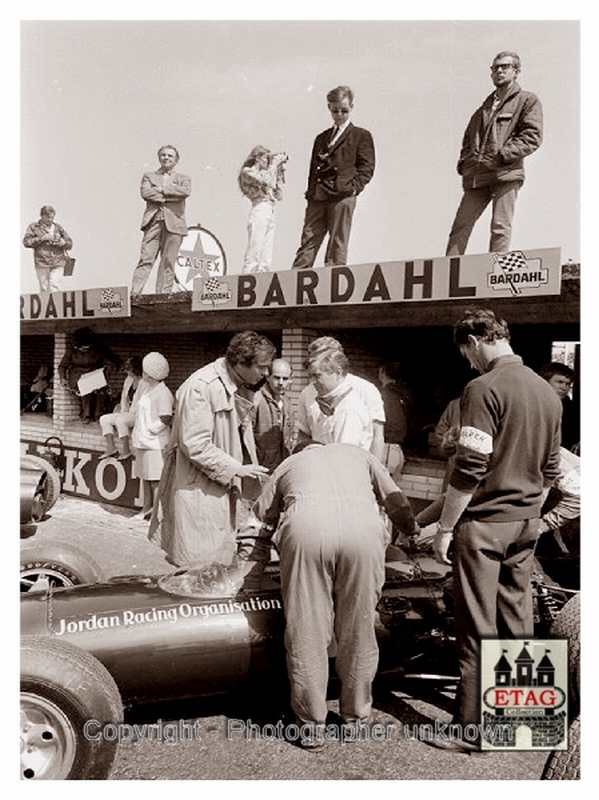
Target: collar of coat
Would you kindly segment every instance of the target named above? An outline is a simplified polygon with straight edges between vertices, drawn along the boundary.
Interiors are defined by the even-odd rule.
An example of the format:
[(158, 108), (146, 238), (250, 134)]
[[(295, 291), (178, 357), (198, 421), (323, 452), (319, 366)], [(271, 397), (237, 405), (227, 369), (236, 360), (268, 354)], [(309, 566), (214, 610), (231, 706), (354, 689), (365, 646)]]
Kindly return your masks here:
[[(347, 136), (350, 130), (354, 128), (353, 124), (350, 120), (347, 124), (344, 130), (340, 133), (338, 137), (335, 141), (329, 148), (329, 152), (335, 150), (344, 140)], [(327, 129), (326, 133), (329, 137), (332, 131), (335, 126), (331, 128)]]
[(239, 388), (230, 374), (227, 365), (225, 357), (217, 359), (214, 363), (214, 367), (219, 379), (221, 380), (228, 394), (231, 395), (235, 394)]
[[(497, 108), (500, 108), (507, 102), (515, 96), (522, 91), (520, 85), (515, 81), (503, 99), (499, 101)], [(496, 96), (496, 91), (494, 91), (485, 100), (483, 105), (486, 110), (491, 110), (493, 105), (494, 99)]]

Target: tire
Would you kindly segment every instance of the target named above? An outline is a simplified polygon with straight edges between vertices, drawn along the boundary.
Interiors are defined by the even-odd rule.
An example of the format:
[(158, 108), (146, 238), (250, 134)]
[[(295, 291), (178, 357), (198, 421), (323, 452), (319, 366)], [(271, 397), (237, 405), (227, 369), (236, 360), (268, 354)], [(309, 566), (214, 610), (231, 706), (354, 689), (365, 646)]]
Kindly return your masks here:
[(21, 457), (21, 465), (43, 469), (46, 473), (46, 478), (43, 484), (43, 510), (45, 514), (53, 507), (61, 492), (62, 485), (61, 478), (57, 470), (48, 460), (36, 455), (26, 455)]
[(117, 742), (107, 740), (99, 734), (105, 722), (117, 724), (123, 720), (123, 709), (119, 691), (110, 673), (94, 656), (68, 643), (41, 636), (28, 636), (21, 639), (21, 780), (96, 780), (108, 778), (117, 752)]
[(567, 638), (569, 642), (568, 680), (569, 686), (569, 714), (572, 719), (579, 714), (580, 706), (580, 594), (575, 594), (563, 607), (556, 618), (550, 629), (550, 636), (557, 638)]
[(48, 543), (35, 545), (26, 545), (21, 549), (20, 572), (20, 590), (22, 594), (31, 591), (42, 591), (51, 586), (55, 588), (62, 588), (81, 584), (102, 582), (103, 576), (100, 567), (88, 556), (82, 551), (69, 545), (60, 543)]
[(569, 644), (568, 682), (569, 686), (569, 713), (571, 721), (568, 732), (568, 750), (552, 751), (546, 761), (541, 780), (575, 780), (580, 779), (580, 623), (580, 597), (578, 593), (566, 603), (556, 618), (550, 630), (550, 636), (558, 638), (568, 638)]
[(556, 751), (552, 751), (545, 765), (541, 779), (544, 780), (580, 780), (580, 718), (579, 716), (574, 719), (570, 725), (568, 734), (569, 738), (568, 750)]

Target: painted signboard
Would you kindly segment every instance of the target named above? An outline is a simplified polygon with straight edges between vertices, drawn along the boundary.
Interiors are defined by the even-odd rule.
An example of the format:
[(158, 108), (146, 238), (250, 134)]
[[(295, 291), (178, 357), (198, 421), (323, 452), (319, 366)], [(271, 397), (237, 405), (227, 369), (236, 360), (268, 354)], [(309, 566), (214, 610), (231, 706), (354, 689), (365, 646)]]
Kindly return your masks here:
[[(62, 493), (72, 496), (137, 509), (143, 506), (143, 489), (139, 479), (132, 477), (131, 470), (132, 460), (120, 461), (113, 457), (99, 460), (100, 453), (79, 447), (64, 446), (64, 474), (62, 482)], [(44, 447), (40, 443), (24, 439), (20, 445), (22, 455), (31, 454), (40, 455), (48, 449), (58, 453), (58, 449)]]
[(193, 284), (192, 311), (295, 307), (430, 301), (532, 296), (560, 294), (561, 288), (561, 252), (559, 248), (544, 249), (376, 263), (273, 272), (247, 275), (201, 276)]
[(121, 317), (127, 317), (131, 316), (129, 291), (129, 287), (106, 287), (49, 293), (41, 293), (20, 295), (20, 320), (25, 321), (31, 321), (55, 319), (101, 319)]

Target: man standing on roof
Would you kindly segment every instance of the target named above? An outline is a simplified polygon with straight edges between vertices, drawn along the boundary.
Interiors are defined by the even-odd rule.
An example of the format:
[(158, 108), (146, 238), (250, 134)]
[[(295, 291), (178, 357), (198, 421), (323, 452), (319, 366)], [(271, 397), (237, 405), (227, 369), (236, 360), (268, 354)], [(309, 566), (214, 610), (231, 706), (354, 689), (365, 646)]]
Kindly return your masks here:
[(346, 264), (351, 225), (357, 197), (373, 177), (375, 166), (375, 150), (372, 136), (368, 130), (354, 126), (350, 119), (353, 110), (354, 98), (353, 92), (349, 86), (339, 86), (327, 93), (327, 103), (334, 125), (318, 135), (314, 142), (309, 171), (308, 188), (306, 192), (307, 204), (300, 245), (291, 268), (312, 268), (321, 244), (328, 232), (329, 238), (324, 260), (325, 266)]
[(542, 106), (535, 94), (522, 90), (517, 81), (521, 66), (519, 57), (516, 53), (505, 51), (496, 56), (491, 67), (491, 77), (496, 90), (487, 97), (471, 118), (464, 134), (457, 170), (462, 177), (464, 193), (453, 223), (445, 254), (451, 256), (465, 253), (469, 238), (476, 222), (491, 201), (492, 213), (489, 252), (509, 252), (516, 199), (525, 177), (523, 159), (538, 149), (542, 141), (543, 123)]
[(156, 294), (172, 292), (175, 274), (174, 267), (183, 238), (187, 233), (185, 214), (186, 199), (191, 193), (191, 180), (188, 176), (174, 171), (179, 159), (179, 152), (173, 145), (165, 145), (158, 150), (159, 170), (152, 172), (147, 172), (143, 175), (140, 189), (142, 198), (147, 202), (142, 221), (143, 236), (139, 261), (133, 275), (131, 290), (133, 296), (141, 294), (159, 253), (161, 254), (156, 281)]

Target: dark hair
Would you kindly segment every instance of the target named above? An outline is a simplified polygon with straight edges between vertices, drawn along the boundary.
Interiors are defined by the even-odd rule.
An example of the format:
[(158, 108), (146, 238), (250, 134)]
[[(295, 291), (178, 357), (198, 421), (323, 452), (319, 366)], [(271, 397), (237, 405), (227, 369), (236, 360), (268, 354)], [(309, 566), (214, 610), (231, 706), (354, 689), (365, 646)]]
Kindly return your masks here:
[(472, 335), (486, 342), (493, 342), (500, 339), (510, 340), (510, 334), (508, 326), (505, 320), (497, 318), (491, 309), (481, 309), (467, 308), (460, 319), (454, 324), (454, 341), (457, 346), (468, 345), (468, 337)]
[(141, 357), (137, 356), (131, 356), (124, 361), (123, 368), (126, 370), (130, 371), (135, 375), (141, 377), (143, 372), (142, 361)]
[(323, 445), (324, 443), (311, 439), (306, 439), (297, 443), (293, 449), (292, 454), (294, 455), (301, 452), (309, 446), (316, 445)]
[(158, 158), (163, 149), (170, 149), (174, 151), (176, 155), (176, 162), (178, 162), (180, 157), (180, 155), (178, 149), (174, 146), (170, 144), (168, 144), (160, 147), (157, 151)]
[(396, 382), (400, 380), (401, 374), (401, 366), (400, 362), (394, 361), (389, 361), (381, 364), (381, 368), (390, 380)]
[(83, 327), (75, 330), (72, 335), (75, 346), (90, 345), (96, 341), (95, 335), (93, 331), (88, 327)]
[(351, 106), (353, 106), (354, 96), (352, 89), (348, 86), (344, 85), (340, 85), (329, 91), (327, 95), (327, 101), (329, 104), (337, 102), (337, 103), (346, 98), (348, 99)]
[(262, 358), (273, 360), (276, 353), (276, 349), (269, 339), (253, 331), (246, 331), (237, 334), (231, 339), (227, 348), (225, 356), (228, 363), (232, 366), (239, 364), (246, 366), (250, 366), (256, 361)]
[(546, 364), (540, 369), (539, 373), (541, 377), (548, 381), (555, 375), (560, 375), (567, 378), (573, 382), (575, 377), (575, 371), (565, 364), (560, 362), (551, 362)]
[(516, 52), (510, 51), (502, 51), (497, 54), (493, 60), (493, 63), (499, 59), (506, 57), (512, 57), (513, 65), (516, 71), (519, 72), (521, 68), (520, 58)]
[(50, 205), (43, 205), (40, 210), (40, 216), (42, 216), (47, 212), (52, 212), (55, 214), (56, 212), (54, 207)]

